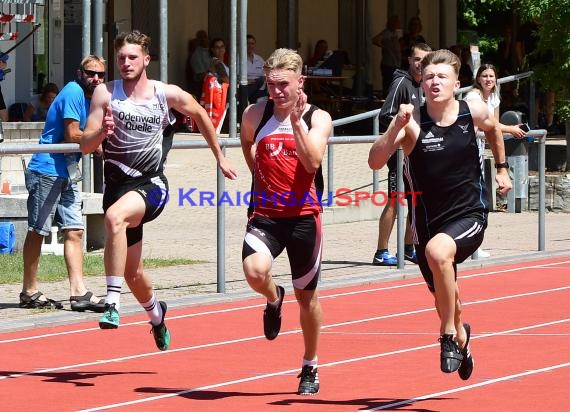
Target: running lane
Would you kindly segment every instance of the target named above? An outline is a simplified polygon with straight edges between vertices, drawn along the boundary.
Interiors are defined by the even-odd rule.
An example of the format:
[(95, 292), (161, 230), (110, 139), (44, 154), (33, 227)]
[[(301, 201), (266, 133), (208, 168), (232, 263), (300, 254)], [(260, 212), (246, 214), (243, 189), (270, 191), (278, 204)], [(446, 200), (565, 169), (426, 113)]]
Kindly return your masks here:
[(459, 272), (459, 283), (464, 300), (464, 320), (472, 324), (472, 349), (475, 359), (475, 370), (470, 380), (465, 382), (455, 374), (447, 375), (439, 372), (438, 322), (431, 297), (420, 278), (321, 291), (321, 300), (325, 314), (319, 355), (321, 392), (312, 398), (295, 395), (303, 348), (298, 319), (298, 309), (289, 286), (283, 310), (283, 327), (279, 337), (271, 343), (263, 338), (261, 321), (264, 301), (257, 299), (221, 304), (170, 309), (167, 315), (167, 324), (172, 333), (172, 347), (166, 352), (156, 351), (146, 316), (125, 316), (118, 330), (98, 330), (97, 321), (0, 334), (0, 390), (3, 394), (2, 409), (14, 411), (40, 408), (44, 411), (59, 410), (162, 410), (239, 411), (288, 409), (293, 410), (394, 410), (481, 411), (566, 410), (566, 384), (570, 379), (570, 262), (569, 258)]

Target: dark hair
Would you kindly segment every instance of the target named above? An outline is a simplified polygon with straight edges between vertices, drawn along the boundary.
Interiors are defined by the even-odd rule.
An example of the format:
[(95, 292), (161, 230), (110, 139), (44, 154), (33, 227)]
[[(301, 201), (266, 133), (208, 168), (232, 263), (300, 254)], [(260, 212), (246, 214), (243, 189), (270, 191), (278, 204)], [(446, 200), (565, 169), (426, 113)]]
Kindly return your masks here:
[(410, 55), (412, 55), (415, 49), (417, 49), (426, 52), (431, 52), (432, 50), (430, 46), (425, 43), (421, 42), (417, 42), (419, 43), (412, 43), (411, 47), (410, 48)]
[(418, 16), (415, 16), (411, 17), (408, 23), (408, 32), (411, 32), (410, 27), (411, 29), (412, 25), (417, 24), (419, 25), (419, 28), (418, 33), (422, 31), (422, 24), (421, 20)]
[(59, 89), (57, 85), (54, 83), (46, 83), (43, 88), (40, 96), (39, 99), (43, 101), (46, 97), (48, 93), (53, 93), (57, 95), (59, 93)]
[(315, 49), (325, 44), (328, 46), (328, 44), (326, 40), (322, 39), (321, 39), (317, 41), (315, 45)]
[[(495, 66), (491, 64), (487, 63), (483, 64), (481, 64), (476, 73), (473, 86), (476, 90), (477, 89), (482, 92), (482, 85), (479, 83), (478, 78), (485, 70), (493, 70), (496, 78), (497, 76), (497, 70)], [(495, 87), (491, 92), (491, 93), (498, 92), (498, 83), (496, 83)]]
[(224, 45), (225, 47), (226, 45), (226, 44), (223, 38), (219, 37), (216, 37), (210, 41), (209, 51), (211, 56), (213, 55), (212, 52), (212, 48), (213, 50), (214, 46), (216, 43), (221, 41)]
[(135, 44), (140, 46), (145, 54), (149, 55), (149, 48), (151, 43), (151, 39), (148, 35), (144, 34), (137, 30), (134, 30), (130, 32), (123, 32), (118, 35), (115, 39), (114, 44), (115, 51), (118, 51), (123, 45), (128, 44)]

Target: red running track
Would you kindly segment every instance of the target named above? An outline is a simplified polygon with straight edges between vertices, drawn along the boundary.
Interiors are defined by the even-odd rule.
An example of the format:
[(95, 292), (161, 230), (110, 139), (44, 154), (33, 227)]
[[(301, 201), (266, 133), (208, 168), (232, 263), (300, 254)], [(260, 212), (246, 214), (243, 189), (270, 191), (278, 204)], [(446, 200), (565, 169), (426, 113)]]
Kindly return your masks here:
[(470, 380), (464, 382), (455, 374), (446, 375), (439, 371), (438, 323), (431, 296), (420, 278), (321, 291), (324, 319), (319, 359), (321, 390), (317, 396), (302, 397), (295, 394), (303, 349), (298, 320), (298, 308), (291, 293), (285, 299), (282, 333), (275, 341), (269, 342), (263, 337), (261, 320), (264, 303), (262, 299), (173, 309), (167, 313), (167, 324), (172, 334), (172, 348), (165, 352), (157, 351), (145, 315), (124, 317), (119, 330), (99, 330), (96, 321), (0, 334), (0, 410), (11, 411), (25, 410), (58, 411), (77, 410), (222, 411), (253, 411), (272, 410), (295, 411), (419, 410), (424, 411), (568, 411), (567, 385), (570, 379), (570, 257), (560, 258), (460, 272), (459, 284), (464, 302), (464, 320), (472, 324), (472, 350), (475, 360), (475, 370)]

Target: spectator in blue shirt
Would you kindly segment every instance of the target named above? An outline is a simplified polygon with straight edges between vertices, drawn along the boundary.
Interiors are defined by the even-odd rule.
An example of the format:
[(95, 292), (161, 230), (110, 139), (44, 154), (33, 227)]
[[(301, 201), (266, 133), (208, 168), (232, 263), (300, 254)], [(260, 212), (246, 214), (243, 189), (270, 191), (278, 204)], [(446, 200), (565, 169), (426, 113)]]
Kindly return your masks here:
[[(104, 311), (104, 299), (99, 299), (85, 288), (83, 277), (83, 244), (82, 240), (84, 229), (82, 211), (82, 202), (77, 183), (80, 179), (78, 172), (79, 153), (66, 154), (58, 153), (38, 153), (33, 155), (25, 173), (26, 187), (29, 193), (27, 204), (28, 210), (28, 229), (23, 248), (24, 274), (19, 306), (23, 308), (37, 308), (62, 309), (62, 304), (45, 296), (38, 290), (37, 271), (44, 237), (51, 233), (50, 229), (54, 220), (63, 233), (64, 247), (64, 256), (68, 270), (70, 286), (70, 299), (71, 309), (75, 311), (90, 310), (100, 312)], [(48, 111), (44, 128), (39, 140), (39, 144), (79, 143), (89, 111), (90, 99), (95, 87), (104, 81), (105, 73), (105, 61), (101, 57), (90, 55), (83, 59), (77, 72), (77, 79), (67, 84), (56, 97)]]

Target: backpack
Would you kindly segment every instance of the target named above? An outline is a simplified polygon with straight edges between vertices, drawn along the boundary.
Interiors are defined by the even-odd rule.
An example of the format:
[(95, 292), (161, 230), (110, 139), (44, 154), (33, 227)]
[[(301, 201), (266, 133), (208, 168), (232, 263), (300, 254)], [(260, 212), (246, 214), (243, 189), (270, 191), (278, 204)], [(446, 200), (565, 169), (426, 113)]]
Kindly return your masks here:
[(0, 254), (12, 254), (15, 250), (16, 237), (14, 224), (10, 222), (0, 222)]

